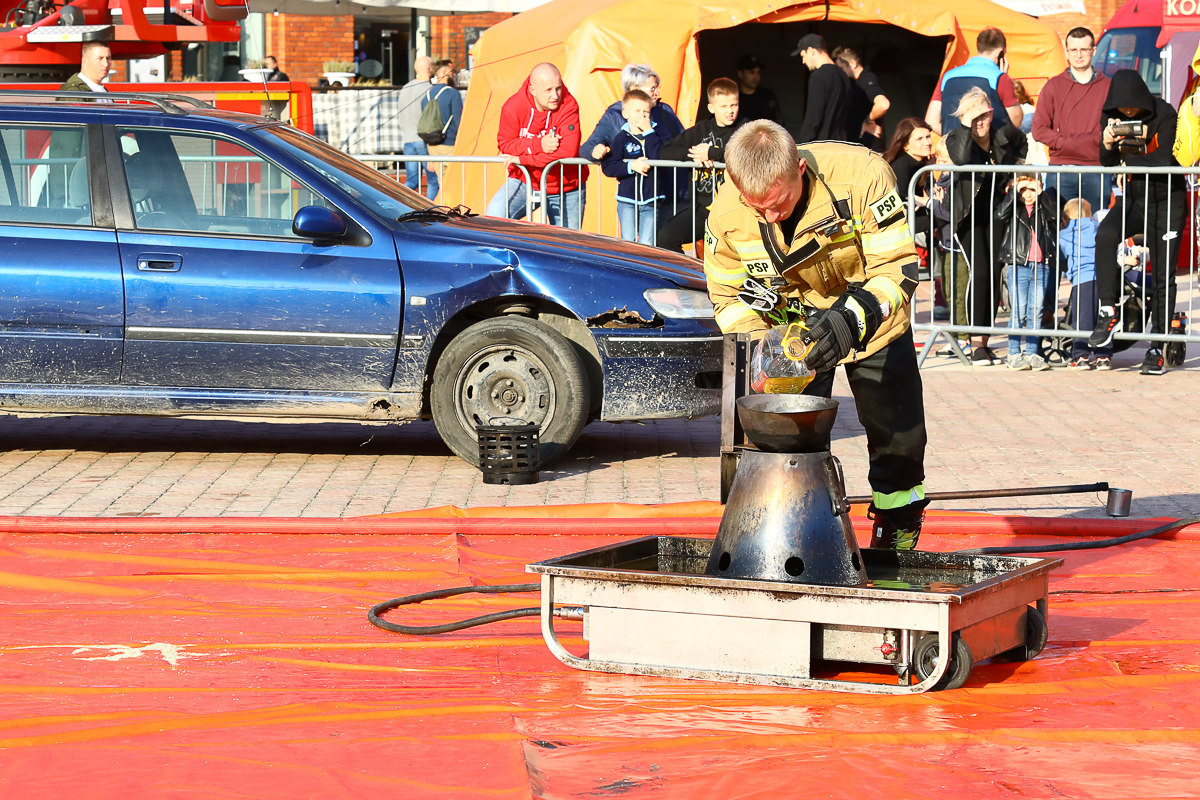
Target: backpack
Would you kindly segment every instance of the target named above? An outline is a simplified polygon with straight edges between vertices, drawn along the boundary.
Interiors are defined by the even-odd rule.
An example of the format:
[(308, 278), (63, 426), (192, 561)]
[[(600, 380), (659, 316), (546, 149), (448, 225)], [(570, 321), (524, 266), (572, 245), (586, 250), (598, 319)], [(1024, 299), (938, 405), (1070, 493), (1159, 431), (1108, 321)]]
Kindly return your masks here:
[(429, 98), (430, 89), (426, 94), (428, 101), (419, 119), (417, 128), (418, 136), (428, 145), (439, 145), (446, 139), (446, 133), (453, 119), (447, 120), (443, 123), (441, 112), (437, 99), (443, 91), (450, 87), (443, 85), (435, 97)]

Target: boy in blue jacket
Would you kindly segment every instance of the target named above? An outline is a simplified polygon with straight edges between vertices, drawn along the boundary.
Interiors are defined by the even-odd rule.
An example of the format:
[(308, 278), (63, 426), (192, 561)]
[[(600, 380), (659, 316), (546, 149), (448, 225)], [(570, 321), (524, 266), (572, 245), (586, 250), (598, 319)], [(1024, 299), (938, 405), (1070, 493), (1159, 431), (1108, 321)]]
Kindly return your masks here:
[[(1094, 328), (1097, 319), (1098, 303), (1095, 268), (1097, 224), (1093, 217), (1090, 203), (1083, 198), (1069, 200), (1063, 207), (1063, 214), (1068, 222), (1059, 235), (1060, 254), (1068, 261), (1068, 277), (1072, 284), (1069, 306), (1071, 310), (1067, 323), (1077, 330), (1088, 330)], [(1111, 369), (1112, 343), (1090, 350), (1087, 339), (1074, 339), (1069, 369), (1078, 371)], [(1089, 359), (1094, 352), (1095, 362)]]
[(622, 239), (649, 245), (654, 245), (659, 202), (674, 192), (674, 180), (666, 174), (659, 175), (649, 165), (649, 160), (658, 159), (664, 142), (651, 119), (652, 100), (649, 95), (638, 89), (630, 89), (624, 96), (622, 102), (622, 116), (626, 121), (613, 140), (611, 149), (601, 163), (603, 173), (618, 180), (617, 207)]

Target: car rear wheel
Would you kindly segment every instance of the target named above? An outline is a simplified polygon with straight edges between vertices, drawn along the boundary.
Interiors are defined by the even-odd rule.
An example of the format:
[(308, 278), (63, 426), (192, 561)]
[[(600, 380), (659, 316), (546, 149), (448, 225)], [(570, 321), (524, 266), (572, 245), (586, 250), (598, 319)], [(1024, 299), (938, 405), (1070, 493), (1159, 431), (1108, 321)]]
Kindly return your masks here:
[(435, 369), (430, 395), (431, 411), (439, 433), (451, 451), (469, 463), (479, 465), (476, 425), (539, 425), (541, 463), (545, 466), (565, 454), (576, 441), (586, 423), (590, 401), (590, 389), (586, 374), (570, 342), (555, 330), (534, 320), (517, 316), (504, 316), (477, 323), (456, 336), (445, 349)]

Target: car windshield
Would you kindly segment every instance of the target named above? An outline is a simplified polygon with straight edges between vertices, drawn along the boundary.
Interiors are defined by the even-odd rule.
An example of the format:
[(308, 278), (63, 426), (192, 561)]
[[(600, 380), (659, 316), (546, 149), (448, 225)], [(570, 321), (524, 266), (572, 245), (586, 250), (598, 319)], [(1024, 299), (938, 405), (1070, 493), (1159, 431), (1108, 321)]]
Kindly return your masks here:
[(1156, 43), (1160, 29), (1156, 27), (1112, 29), (1103, 34), (1098, 43), (1092, 66), (1110, 79), (1118, 69), (1133, 69), (1139, 72), (1152, 94), (1158, 97), (1161, 93), (1163, 61)]
[(370, 166), (310, 135), (288, 125), (271, 125), (257, 130), (257, 134), (269, 139), (362, 203), (370, 210), (387, 219), (393, 219), (410, 211), (431, 208), (433, 203), (396, 180), (389, 178)]

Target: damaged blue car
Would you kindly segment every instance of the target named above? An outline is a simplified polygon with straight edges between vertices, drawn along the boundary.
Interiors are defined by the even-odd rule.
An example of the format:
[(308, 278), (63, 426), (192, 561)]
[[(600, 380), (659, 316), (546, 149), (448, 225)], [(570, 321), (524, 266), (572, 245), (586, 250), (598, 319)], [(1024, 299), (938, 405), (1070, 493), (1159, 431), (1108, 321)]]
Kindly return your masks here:
[(389, 422), (432, 418), (449, 449), (467, 461), (478, 462), (476, 424), (538, 424), (544, 464), (564, 454), (591, 420), (623, 421), (704, 416), (718, 412), (722, 345), (700, 269), (682, 255), (559, 228), (488, 218), (439, 207), (361, 162), (286, 124), (205, 108), (161, 96), (100, 104), (47, 92), (0, 102), (0, 354), (0, 412), (37, 414), (122, 414)]

